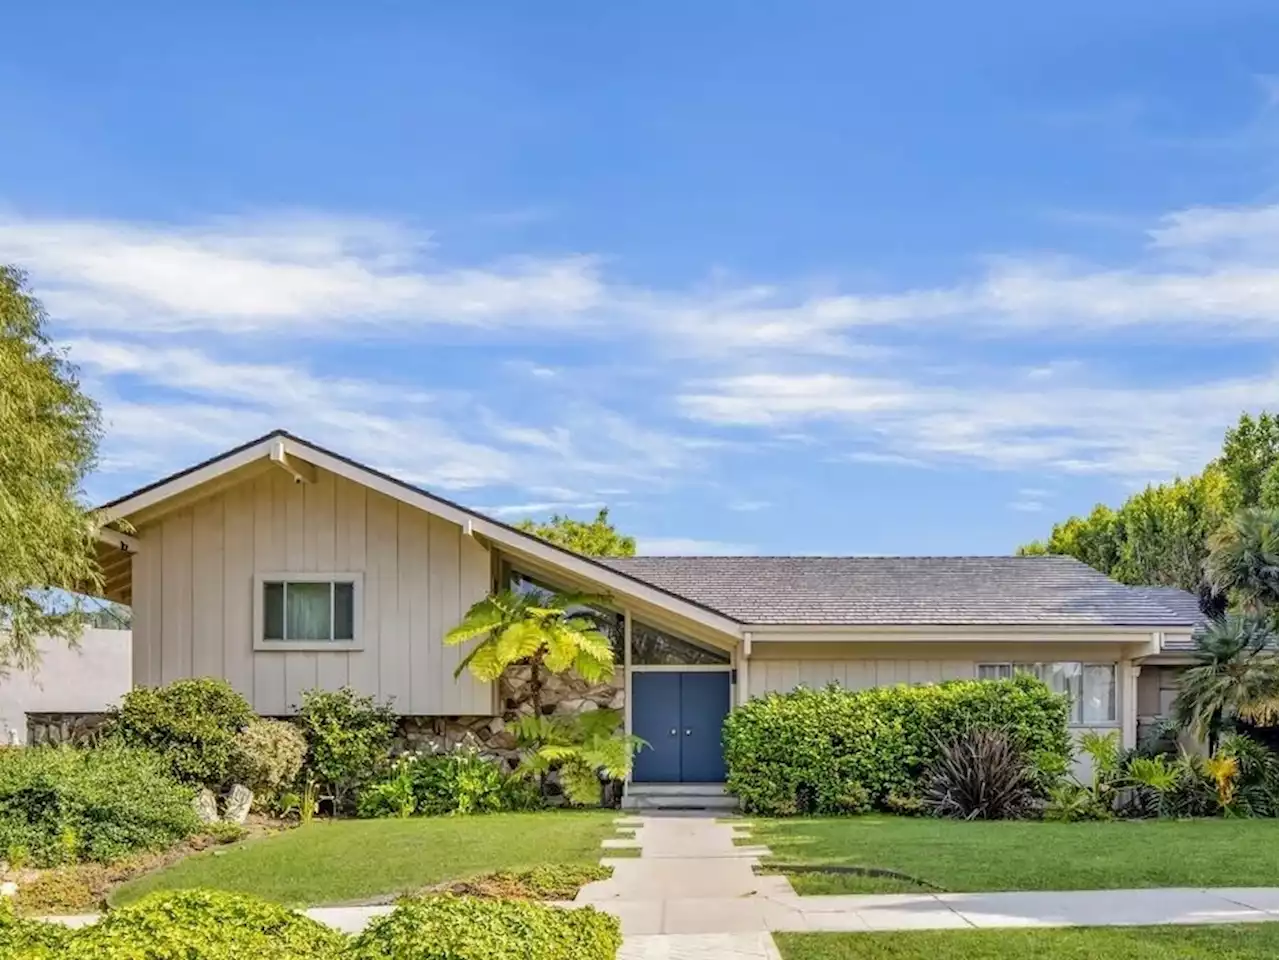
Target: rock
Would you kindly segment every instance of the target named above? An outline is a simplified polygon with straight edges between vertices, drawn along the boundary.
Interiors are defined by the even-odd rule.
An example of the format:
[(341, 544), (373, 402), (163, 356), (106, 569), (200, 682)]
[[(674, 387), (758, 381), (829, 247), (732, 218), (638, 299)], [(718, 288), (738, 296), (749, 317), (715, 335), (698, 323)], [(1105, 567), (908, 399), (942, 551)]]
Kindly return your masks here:
[(202, 786), (194, 799), (193, 804), (197, 817), (201, 823), (212, 823), (218, 821), (217, 802), (216, 797), (212, 791)]
[(226, 821), (242, 825), (248, 817), (254, 796), (252, 791), (244, 785), (236, 784), (232, 788), (227, 799), (224, 817)]
[(0, 897), (12, 897), (16, 895), (18, 891), (18, 884), (12, 881), (5, 881), (0, 884)]

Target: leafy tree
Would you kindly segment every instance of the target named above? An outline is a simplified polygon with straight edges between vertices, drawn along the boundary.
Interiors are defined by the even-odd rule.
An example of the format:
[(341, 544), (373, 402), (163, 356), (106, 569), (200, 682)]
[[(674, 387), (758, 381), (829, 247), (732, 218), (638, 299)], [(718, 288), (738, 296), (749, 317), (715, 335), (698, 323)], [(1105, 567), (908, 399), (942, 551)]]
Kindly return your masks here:
[(586, 556), (634, 556), (636, 547), (634, 538), (619, 534), (614, 526), (608, 521), (608, 508), (601, 508), (594, 520), (587, 522), (556, 514), (545, 523), (539, 524), (528, 518), (515, 525), (521, 530)]
[(1203, 581), (1203, 565), (1208, 553), (1207, 538), (1227, 517), (1224, 499), (1227, 484), (1223, 473), (1211, 468), (1200, 475), (1147, 488), (1127, 500), (1117, 511), (1099, 504), (1087, 518), (1073, 517), (1054, 526), (1048, 539), (1019, 548), (1019, 554), (1068, 554), (1124, 583), (1179, 587), (1197, 593)]
[(28, 292), (23, 273), (0, 264), (0, 673), (13, 666), (30, 667), (37, 661), (35, 637), (46, 634), (73, 643), (84, 626), (84, 602), (70, 591), (94, 592), (102, 583), (94, 552), (96, 532), (92, 516), (80, 502), (81, 483), (94, 464), (100, 433), (98, 406), (80, 390), (74, 369), (52, 345), (46, 332), (46, 317), (39, 301)]
[(1183, 671), (1179, 679), (1179, 691), (1174, 703), (1174, 712), (1179, 723), (1206, 738), (1211, 756), (1228, 722), (1236, 718), (1259, 724), (1275, 723), (1277, 715), (1277, 662), (1275, 649), (1268, 648), (1276, 636), (1261, 618), (1232, 614), (1203, 624), (1196, 632), (1195, 664)]
[(573, 669), (590, 683), (612, 676), (614, 664), (612, 648), (609, 640), (584, 608), (601, 599), (569, 594), (559, 594), (533, 589), (526, 592), (502, 591), (473, 604), (461, 622), (444, 636), (445, 644), (456, 645), (479, 638), (479, 642), (455, 669), (455, 677), (468, 668), (476, 678), (486, 682), (498, 679), (509, 666), (523, 662), (530, 664), (530, 699), (536, 715), (541, 715), (542, 669), (557, 673)]
[(1226, 475), (1230, 488), (1228, 504), (1231, 509), (1254, 505), (1274, 506), (1277, 495), (1277, 466), (1280, 461), (1280, 418), (1275, 414), (1262, 412), (1255, 418), (1246, 413), (1242, 415), (1237, 425), (1229, 429), (1224, 440), (1223, 451), (1214, 464)]
[(1248, 507), (1238, 511), (1209, 538), (1209, 554), (1205, 562), (1206, 579), (1218, 593), (1229, 598), (1233, 609), (1243, 614), (1263, 618), (1275, 630), (1278, 604), (1278, 518), (1276, 508)]

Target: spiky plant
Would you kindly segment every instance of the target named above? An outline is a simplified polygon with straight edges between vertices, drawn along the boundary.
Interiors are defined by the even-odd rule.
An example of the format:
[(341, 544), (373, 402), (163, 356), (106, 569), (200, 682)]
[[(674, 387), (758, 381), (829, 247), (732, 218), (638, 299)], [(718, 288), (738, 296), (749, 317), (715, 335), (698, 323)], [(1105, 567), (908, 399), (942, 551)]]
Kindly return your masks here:
[(938, 756), (925, 773), (924, 805), (936, 815), (960, 819), (1013, 819), (1028, 815), (1036, 793), (1032, 768), (1001, 731), (977, 728), (967, 731), (951, 741), (940, 745)]

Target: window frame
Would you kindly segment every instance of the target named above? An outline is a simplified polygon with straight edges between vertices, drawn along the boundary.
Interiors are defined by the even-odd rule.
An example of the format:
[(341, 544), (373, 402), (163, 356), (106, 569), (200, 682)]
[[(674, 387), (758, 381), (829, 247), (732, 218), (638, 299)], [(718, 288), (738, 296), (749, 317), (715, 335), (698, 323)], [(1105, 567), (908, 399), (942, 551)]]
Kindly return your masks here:
[[(1121, 726), (1120, 716), (1122, 711), (1118, 664), (1113, 661), (1068, 661), (1045, 660), (1036, 662), (990, 661), (975, 662), (974, 675), (976, 679), (981, 668), (1008, 668), (1011, 676), (1015, 676), (1020, 672), (1019, 668), (1040, 665), (1068, 663), (1078, 664), (1080, 668), (1081, 696), (1080, 700), (1072, 699), (1071, 710), (1068, 720), (1068, 727), (1082, 729), (1109, 728), (1117, 728)], [(1083, 708), (1084, 678), (1088, 667), (1102, 667), (1111, 669), (1114, 715), (1107, 720), (1087, 721), (1083, 719)], [(1077, 720), (1074, 715), (1079, 707), (1081, 719)]]
[[(258, 573), (254, 575), (253, 620), (253, 650), (259, 652), (328, 652), (359, 651), (365, 647), (362, 634), (364, 573), (356, 571), (281, 572)], [(304, 640), (268, 639), (264, 638), (265, 622), (265, 584), (276, 583), (349, 583), (352, 587), (352, 640)], [(332, 633), (335, 618), (330, 614), (330, 629)], [(332, 606), (333, 589), (330, 593)]]

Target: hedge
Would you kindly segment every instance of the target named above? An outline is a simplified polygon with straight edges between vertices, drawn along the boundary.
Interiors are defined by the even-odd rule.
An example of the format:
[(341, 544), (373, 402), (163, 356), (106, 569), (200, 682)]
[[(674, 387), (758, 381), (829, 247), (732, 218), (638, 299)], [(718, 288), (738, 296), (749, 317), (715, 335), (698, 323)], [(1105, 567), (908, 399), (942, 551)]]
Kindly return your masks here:
[(44, 867), (86, 861), (110, 862), (135, 851), (163, 850), (195, 832), (200, 826), (192, 806), (192, 791), (171, 778), (167, 761), (148, 751), (109, 744), (95, 748), (35, 747), (0, 751), (0, 856), (14, 866)]
[(728, 715), (724, 730), (728, 790), (739, 797), (746, 811), (772, 815), (857, 813), (873, 808), (892, 809), (901, 798), (917, 796), (919, 777), (944, 744), (966, 730), (978, 727), (999, 729), (1036, 766), (1046, 771), (1064, 769), (1071, 755), (1067, 727), (1068, 701), (1034, 677), (1022, 675), (1003, 681), (951, 681), (933, 685), (884, 687), (852, 692), (834, 685), (821, 690), (802, 689), (755, 699)]
[(350, 960), (614, 960), (621, 943), (619, 920), (592, 908), (562, 909), (531, 902), (442, 896), (402, 900), (390, 915), (373, 920), (354, 941), (346, 957)]

